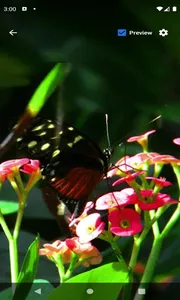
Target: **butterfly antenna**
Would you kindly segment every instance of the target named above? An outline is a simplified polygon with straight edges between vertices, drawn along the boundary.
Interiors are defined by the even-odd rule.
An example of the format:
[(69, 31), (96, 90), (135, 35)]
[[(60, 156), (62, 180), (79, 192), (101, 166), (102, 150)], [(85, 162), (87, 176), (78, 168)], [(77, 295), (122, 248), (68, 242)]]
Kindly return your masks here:
[(108, 115), (109, 114), (105, 114), (106, 129), (106, 133), (107, 139), (108, 148), (111, 152), (111, 145), (109, 131)]

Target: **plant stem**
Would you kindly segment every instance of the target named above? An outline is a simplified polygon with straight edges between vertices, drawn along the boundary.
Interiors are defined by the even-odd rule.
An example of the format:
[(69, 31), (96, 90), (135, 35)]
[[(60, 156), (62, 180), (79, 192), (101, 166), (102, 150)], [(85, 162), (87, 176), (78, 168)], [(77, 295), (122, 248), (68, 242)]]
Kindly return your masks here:
[(72, 254), (71, 261), (69, 267), (64, 276), (64, 281), (68, 280), (71, 276), (72, 273), (75, 268), (75, 266), (79, 256), (77, 254), (73, 253)]
[[(152, 228), (155, 239), (157, 235), (158, 237), (160, 233), (159, 230), (159, 226), (157, 221), (156, 221), (152, 224)], [(153, 211), (149, 211), (149, 214), (151, 218), (152, 221), (155, 216), (155, 212)]]
[(55, 258), (56, 266), (57, 267), (60, 279), (60, 283), (63, 283), (65, 280), (64, 275), (65, 277), (65, 270), (62, 260), (61, 256), (58, 254), (53, 258)]
[[(152, 246), (151, 250), (146, 266), (141, 282), (138, 289), (140, 288), (144, 288), (148, 286), (148, 283), (152, 282), (152, 279), (153, 275), (156, 265), (160, 252), (162, 245), (163, 240), (162, 239), (160, 235), (159, 236), (155, 238)], [(139, 295), (137, 291), (134, 300), (142, 300), (144, 297), (144, 295)]]
[(134, 237), (134, 242), (132, 251), (130, 260), (129, 265), (130, 268), (133, 272), (134, 267), (135, 267), (138, 255), (140, 250), (140, 245), (141, 247), (142, 240), (138, 239), (140, 238), (136, 239)]
[(23, 216), (24, 212), (24, 210), (26, 202), (26, 197), (27, 193), (25, 191), (21, 196), (19, 200), (19, 209), (17, 213), (17, 216), (14, 229), (13, 234), (14, 239), (17, 239), (19, 235), (19, 232)]
[(8, 241), (12, 239), (12, 236), (10, 231), (6, 223), (3, 215), (0, 209), (0, 225), (1, 225), (4, 232), (8, 240)]
[(169, 232), (175, 224), (179, 219), (180, 215), (180, 205), (179, 203), (176, 209), (168, 222), (163, 230), (161, 234), (161, 238), (163, 239), (167, 236)]
[(126, 268), (127, 268), (127, 265), (125, 261), (122, 256), (122, 254), (116, 242), (112, 240), (113, 241), (109, 241), (109, 243), (110, 243), (112, 248), (115, 252), (117, 258), (119, 262), (123, 263)]
[(8, 240), (9, 244), (9, 252), (10, 266), (11, 278), (11, 282), (12, 284), (17, 283), (18, 275), (18, 258), (17, 243), (13, 236), (12, 235), (7, 225), (1, 212), (0, 210), (0, 223), (5, 234)]
[(10, 240), (9, 241), (9, 250), (10, 262), (11, 278), (11, 283), (14, 284), (18, 282), (18, 257), (17, 240), (13, 238)]

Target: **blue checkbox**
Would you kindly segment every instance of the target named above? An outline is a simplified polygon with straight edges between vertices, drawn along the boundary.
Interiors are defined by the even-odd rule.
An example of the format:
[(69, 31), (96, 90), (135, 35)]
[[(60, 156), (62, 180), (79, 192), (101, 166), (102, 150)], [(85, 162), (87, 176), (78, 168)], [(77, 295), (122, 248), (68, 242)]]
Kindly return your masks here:
[(127, 34), (127, 33), (126, 29), (118, 29), (117, 31), (117, 35), (120, 36), (126, 36)]

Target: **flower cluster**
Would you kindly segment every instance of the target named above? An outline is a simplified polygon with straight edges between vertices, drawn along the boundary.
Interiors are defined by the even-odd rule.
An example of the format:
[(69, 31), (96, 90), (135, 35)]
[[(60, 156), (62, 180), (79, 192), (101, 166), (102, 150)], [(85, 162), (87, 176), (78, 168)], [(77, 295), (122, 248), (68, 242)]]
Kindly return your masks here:
[(32, 160), (27, 158), (23, 158), (21, 159), (17, 159), (9, 160), (0, 164), (0, 182), (3, 182), (9, 177), (7, 176), (12, 174), (13, 175), (18, 171), (20, 171), (24, 173), (31, 174), (34, 172), (40, 171), (39, 170), (39, 164), (40, 164), (38, 160)]
[[(143, 219), (143, 213), (157, 210), (160, 208), (166, 208), (172, 204), (178, 204), (178, 201), (171, 198), (172, 197), (161, 190), (173, 184), (164, 178), (159, 177), (162, 169), (163, 165), (168, 164), (179, 166), (180, 160), (170, 155), (164, 155), (154, 152), (148, 152), (148, 135), (154, 133), (155, 129), (143, 135), (129, 138), (127, 142), (137, 142), (142, 146), (143, 151), (131, 157), (127, 156), (119, 160), (113, 168), (108, 172), (107, 177), (111, 177), (118, 174), (120, 178), (113, 183), (114, 187), (123, 183), (127, 183), (127, 187), (119, 191), (110, 192), (101, 196), (97, 199), (95, 204), (91, 201), (87, 202), (83, 212), (78, 218), (73, 218), (69, 225), (72, 230), (76, 233), (76, 237), (62, 241), (56, 241), (52, 244), (45, 244), (43, 249), (40, 250), (40, 255), (45, 255), (52, 260), (57, 261), (57, 254), (63, 263), (70, 263), (74, 254), (76, 258), (76, 265), (81, 263), (86, 266), (93, 264), (100, 263), (102, 258), (99, 252), (91, 243), (92, 240), (98, 237), (103, 239), (111, 243), (116, 236), (119, 237), (131, 236), (139, 234), (147, 224), (145, 219)], [(102, 210), (108, 210), (108, 229), (106, 230), (105, 222), (102, 221), (101, 214)], [(149, 176), (150, 168), (153, 168), (153, 176)], [(150, 218), (151, 226), (154, 221)], [(90, 213), (94, 207), (95, 212)], [(177, 138), (174, 142), (178, 144)]]
[(63, 264), (67, 264), (74, 260), (75, 267), (79, 265), (80, 264), (84, 265), (86, 267), (90, 267), (88, 266), (93, 265), (101, 263), (102, 259), (102, 257), (100, 253), (96, 247), (95, 247), (89, 242), (81, 244), (77, 236), (72, 238), (68, 238), (64, 241), (58, 240), (51, 244), (43, 244), (44, 248), (40, 249), (39, 254), (42, 255), (46, 255), (49, 259), (53, 260), (57, 265), (59, 261), (60, 258)]

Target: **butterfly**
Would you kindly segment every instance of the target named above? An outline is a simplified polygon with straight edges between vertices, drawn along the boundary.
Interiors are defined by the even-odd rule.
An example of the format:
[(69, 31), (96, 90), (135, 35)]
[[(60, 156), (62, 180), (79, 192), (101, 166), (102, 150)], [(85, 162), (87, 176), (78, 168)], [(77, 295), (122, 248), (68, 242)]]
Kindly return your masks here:
[(43, 191), (46, 203), (51, 212), (56, 216), (57, 215), (66, 216), (67, 220), (73, 212), (75, 216), (79, 215), (93, 190), (100, 180), (102, 178), (106, 175), (109, 169), (110, 163), (111, 150), (107, 149), (103, 152), (89, 137), (64, 121), (60, 122), (53, 122), (52, 120), (36, 118), (26, 130), (25, 128), (23, 135), (17, 139), (17, 143), (19, 151), (23, 156), (32, 159), (36, 159), (40, 161), (42, 180), (44, 184)]

